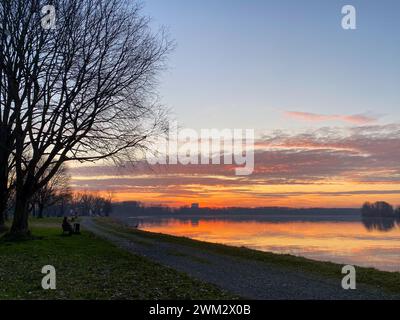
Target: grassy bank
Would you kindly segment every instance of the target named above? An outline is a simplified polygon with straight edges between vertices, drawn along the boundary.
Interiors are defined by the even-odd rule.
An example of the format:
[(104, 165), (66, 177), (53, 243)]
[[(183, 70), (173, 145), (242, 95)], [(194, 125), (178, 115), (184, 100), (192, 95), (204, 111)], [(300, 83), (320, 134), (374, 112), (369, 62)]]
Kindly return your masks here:
[[(147, 239), (155, 239), (183, 245), (192, 247), (199, 250), (213, 252), (245, 259), (257, 260), (267, 264), (296, 271), (308, 272), (335, 279), (342, 279), (342, 265), (329, 262), (321, 262), (291, 255), (283, 255), (242, 248), (210, 243), (194, 240), (188, 238), (172, 236), (163, 234), (156, 234), (130, 228), (122, 225), (108, 218), (98, 218), (97, 223), (108, 230), (119, 234), (120, 236), (140, 238), (143, 242)], [(377, 288), (381, 288), (387, 292), (400, 294), (400, 272), (386, 272), (377, 270), (372, 268), (356, 267), (357, 275), (357, 283), (370, 285)]]
[[(0, 238), (0, 299), (231, 299), (233, 296), (211, 285), (195, 280), (184, 274), (152, 262), (144, 258), (130, 254), (101, 239), (87, 232), (71, 237), (61, 235), (60, 224), (60, 219), (45, 219), (41, 220), (32, 220), (31, 224), (33, 233), (38, 239), (19, 242), (7, 242)], [(41, 287), (42, 276), (41, 270), (44, 265), (52, 265), (56, 268), (57, 276), (57, 290), (44, 291)]]

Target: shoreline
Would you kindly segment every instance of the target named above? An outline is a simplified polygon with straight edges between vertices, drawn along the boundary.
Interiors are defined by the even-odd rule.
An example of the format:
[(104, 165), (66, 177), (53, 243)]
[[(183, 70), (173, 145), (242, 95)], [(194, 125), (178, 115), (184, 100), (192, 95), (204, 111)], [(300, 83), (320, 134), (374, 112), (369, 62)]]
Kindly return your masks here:
[[(377, 220), (372, 218), (367, 219), (331, 216), (323, 217), (312, 217), (302, 216), (298, 217), (277, 215), (261, 218), (254, 216), (225, 217), (221, 216), (171, 216), (146, 216), (114, 217), (123, 224), (133, 227), (137, 227), (142, 230), (192, 238), (196, 240), (224, 244), (237, 247), (243, 246), (254, 250), (279, 254), (288, 254), (317, 261), (348, 265), (355, 265), (366, 268), (374, 268), (381, 271), (400, 272), (399, 258), (395, 258), (399, 251), (398, 241), (399, 239), (400, 223), (394, 224), (390, 218)], [(338, 237), (344, 239), (336, 247), (330, 243)], [(214, 223), (217, 228), (223, 227), (227, 229), (221, 235), (213, 227)], [(308, 246), (314, 238), (316, 242), (309, 250)], [(390, 242), (385, 240), (388, 232), (392, 238)], [(309, 234), (306, 225), (316, 232)], [(281, 237), (288, 237), (283, 243), (279, 238)], [(253, 229), (249, 230), (249, 226), (254, 225)], [(294, 232), (294, 227), (298, 232)], [(352, 255), (353, 250), (357, 250)]]
[[(155, 233), (134, 229), (121, 221), (110, 218), (96, 218), (96, 223), (110, 231), (120, 233), (129, 238), (129, 235), (138, 236), (144, 239), (148, 239), (186, 246), (206, 252), (221, 254), (236, 258), (260, 262), (270, 266), (282, 268), (299, 273), (305, 273), (337, 280), (341, 280), (344, 276), (341, 271), (344, 265), (327, 261), (320, 261), (293, 255), (285, 254), (280, 254), (256, 250), (243, 247), (238, 247), (196, 240), (185, 237), (180, 237), (164, 234)], [(357, 283), (381, 289), (389, 293), (400, 294), (400, 272), (395, 272), (383, 271), (373, 268), (355, 266), (357, 273)]]

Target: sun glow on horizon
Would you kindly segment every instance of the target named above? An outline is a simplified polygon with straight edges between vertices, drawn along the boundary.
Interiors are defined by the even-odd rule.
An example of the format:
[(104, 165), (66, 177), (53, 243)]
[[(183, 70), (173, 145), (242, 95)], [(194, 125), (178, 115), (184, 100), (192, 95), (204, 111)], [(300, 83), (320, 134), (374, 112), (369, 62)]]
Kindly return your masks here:
[[(394, 204), (399, 204), (400, 187), (386, 184), (364, 184), (341, 181), (322, 184), (270, 185), (249, 185), (245, 183), (235, 186), (221, 184), (215, 185), (197, 184), (158, 186), (135, 186), (127, 188), (120, 185), (113, 177), (108, 185), (113, 195), (113, 201), (117, 202), (132, 201), (139, 201), (145, 204), (158, 204), (173, 207), (188, 206), (192, 203), (199, 203), (203, 207), (259, 207), (268, 206), (291, 207), (359, 207), (366, 201), (375, 201), (384, 200)], [(104, 190), (95, 190), (90, 192), (108, 193), (105, 183)], [(80, 186), (74, 189), (80, 191), (88, 190)], [(91, 178), (96, 180), (96, 176)]]
[(384, 125), (338, 128), (321, 128), (317, 130), (293, 133), (282, 132), (274, 133), (258, 138), (256, 146), (254, 173), (248, 176), (236, 176), (229, 166), (221, 165), (175, 165), (151, 167), (143, 162), (129, 168), (117, 168), (103, 165), (71, 168), (73, 186), (75, 190), (101, 191), (113, 191), (115, 201), (138, 201), (150, 204), (160, 204), (173, 207), (186, 206), (192, 203), (199, 203), (204, 207), (251, 207), (272, 206), (295, 207), (359, 207), (366, 201), (386, 201), (396, 205), (400, 204), (400, 164), (400, 124)]

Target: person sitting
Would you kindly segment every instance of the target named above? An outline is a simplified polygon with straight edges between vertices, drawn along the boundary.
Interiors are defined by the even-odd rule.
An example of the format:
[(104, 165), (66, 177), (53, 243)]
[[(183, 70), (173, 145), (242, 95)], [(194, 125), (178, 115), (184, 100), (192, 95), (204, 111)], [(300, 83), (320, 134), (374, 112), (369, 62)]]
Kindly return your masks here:
[(70, 235), (72, 235), (73, 231), (73, 229), (71, 225), (68, 221), (68, 218), (66, 217), (64, 217), (62, 224), (63, 233), (67, 233), (66, 232)]

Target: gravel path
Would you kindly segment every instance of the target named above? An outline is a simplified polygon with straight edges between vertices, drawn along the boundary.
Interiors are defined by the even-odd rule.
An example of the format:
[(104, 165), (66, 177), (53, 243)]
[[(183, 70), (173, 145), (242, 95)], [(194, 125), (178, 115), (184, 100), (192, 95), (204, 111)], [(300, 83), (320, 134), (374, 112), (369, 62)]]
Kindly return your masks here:
[(82, 223), (84, 228), (124, 249), (164, 265), (186, 273), (193, 277), (216, 285), (231, 292), (250, 299), (324, 299), (395, 299), (400, 297), (388, 295), (377, 289), (365, 286), (359, 285), (357, 289), (348, 291), (342, 289), (340, 281), (302, 272), (296, 272), (269, 265), (263, 262), (204, 251), (187, 246), (168, 242), (156, 239), (150, 239), (130, 234), (129, 239), (121, 233), (111, 232), (104, 228), (99, 226), (90, 218), (85, 218)]

